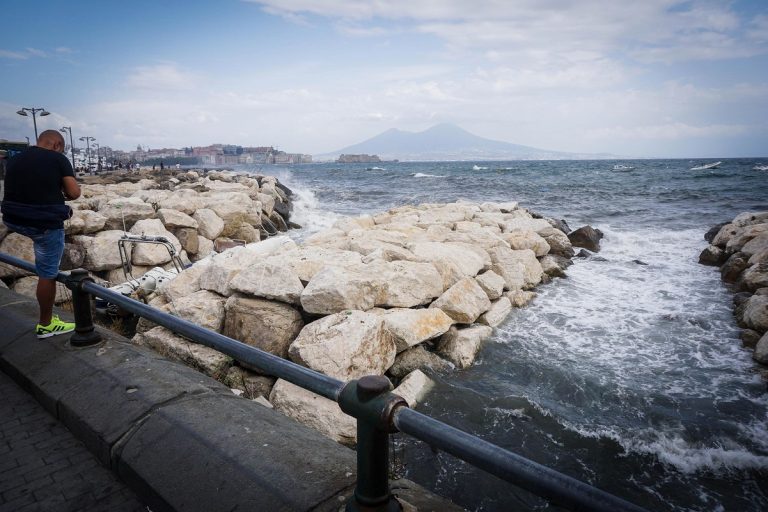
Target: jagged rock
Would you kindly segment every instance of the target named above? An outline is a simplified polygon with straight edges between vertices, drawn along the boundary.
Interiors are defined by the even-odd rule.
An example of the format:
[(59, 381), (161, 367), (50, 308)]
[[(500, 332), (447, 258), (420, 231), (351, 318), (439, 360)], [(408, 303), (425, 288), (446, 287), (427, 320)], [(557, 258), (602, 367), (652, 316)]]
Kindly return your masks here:
[(516, 308), (521, 308), (526, 306), (536, 297), (536, 293), (531, 291), (516, 290), (505, 293), (505, 295), (510, 301), (512, 306)]
[(299, 311), (284, 303), (255, 298), (251, 298), (234, 295), (225, 302), (225, 318), (223, 334), (284, 358), (288, 356), (289, 346), (302, 330), (304, 324)]
[(158, 202), (159, 209), (168, 209), (178, 211), (188, 215), (193, 215), (197, 211), (205, 208), (206, 201), (194, 190), (186, 189), (177, 189), (172, 194)]
[(479, 316), (491, 307), (491, 303), (486, 294), (476, 281), (472, 278), (468, 277), (460, 281), (445, 292), (428, 307), (433, 308), (438, 308), (445, 312), (448, 316), (458, 323), (469, 324), (473, 323)]
[(475, 278), (478, 283), (490, 300), (496, 300), (502, 295), (504, 288), (505, 282), (503, 278), (490, 269)]
[(438, 308), (418, 309), (398, 309), (387, 310), (383, 317), (384, 326), (395, 342), (398, 353), (423, 342), (437, 337), (446, 332), (454, 322), (451, 318)]
[(313, 276), (302, 293), (300, 300), (304, 311), (315, 314), (331, 314), (350, 309), (365, 311), (373, 308), (376, 304), (376, 300), (385, 285), (379, 277), (366, 272), (362, 265), (345, 269), (333, 266), (327, 266)]
[(718, 247), (713, 245), (709, 245), (708, 247), (703, 250), (700, 254), (699, 259), (699, 263), (705, 265), (716, 266), (720, 266), (725, 260), (725, 252)]
[[(131, 260), (133, 264), (140, 265), (157, 266), (171, 261), (171, 255), (168, 250), (164, 245), (157, 244), (135, 243), (133, 246)], [(182, 248), (180, 243), (176, 237), (166, 229), (160, 219), (147, 219), (137, 221), (133, 226), (129, 232), (135, 235), (141, 235), (165, 237), (173, 246), (176, 252), (180, 252)]]
[(758, 224), (768, 223), (768, 211), (764, 211), (762, 212), (746, 212), (741, 214), (734, 218), (732, 222), (735, 226), (739, 227), (743, 227)]
[(478, 319), (478, 323), (484, 324), (493, 327), (500, 325), (507, 317), (510, 314), (512, 307), (510, 300), (506, 297), (501, 297), (492, 303), (490, 309), (481, 315)]
[(550, 247), (548, 243), (544, 238), (534, 231), (526, 231), (521, 230), (508, 233), (503, 233), (502, 238), (509, 243), (511, 249), (516, 250), (529, 249), (533, 251), (536, 257), (542, 257), (550, 252)]
[(475, 325), (470, 327), (464, 328), (451, 327), (448, 332), (441, 337), (437, 346), (437, 353), (446, 358), (459, 368), (468, 368), (474, 361), (483, 341), (492, 335), (492, 328), (484, 325)]
[[(725, 248), (725, 253), (730, 254), (743, 251), (741, 249), (756, 238), (763, 237), (751, 246), (753, 251), (757, 251), (761, 247), (768, 245), (768, 223), (762, 224), (751, 225), (738, 229), (740, 230), (727, 241)], [(754, 252), (749, 252), (750, 256)]]
[(73, 235), (94, 233), (103, 229), (107, 221), (107, 217), (99, 213), (85, 209), (83, 210), (74, 210), (71, 218), (65, 222), (65, 233)]
[(192, 253), (192, 261), (197, 262), (215, 253), (214, 248), (214, 242), (204, 237), (198, 235), (198, 249), (196, 253)]
[(175, 237), (178, 239), (181, 246), (187, 253), (194, 254), (198, 253), (200, 246), (200, 238), (196, 230), (191, 228), (177, 228), (172, 231)]
[(566, 277), (565, 269), (571, 265), (571, 261), (563, 256), (549, 254), (539, 259), (544, 274), (551, 277)]
[(272, 388), (277, 380), (273, 377), (263, 375), (259, 375), (238, 366), (232, 366), (222, 380), (223, 384), (233, 389), (237, 389), (243, 391), (243, 397), (250, 399), (255, 399), (259, 397), (269, 398)]
[(551, 227), (539, 231), (538, 234), (543, 237), (550, 247), (549, 254), (561, 256), (567, 258), (572, 258), (574, 255), (573, 245), (566, 234), (560, 230)]
[(761, 337), (760, 333), (750, 329), (745, 329), (741, 332), (740, 336), (743, 346), (749, 348), (754, 349), (759, 341)]
[(738, 281), (739, 287), (740, 289), (754, 292), (761, 288), (768, 287), (768, 262), (751, 266), (742, 273)]
[(130, 229), (136, 221), (146, 219), (150, 219), (155, 217), (155, 211), (151, 204), (144, 203), (140, 198), (128, 197), (111, 200), (100, 208), (98, 213), (106, 217), (105, 227), (109, 230), (115, 230)]
[(203, 263), (199, 263), (181, 272), (176, 278), (162, 284), (157, 288), (157, 292), (169, 301), (172, 301), (192, 294), (200, 290), (200, 277), (208, 272), (209, 268), (208, 264)]
[(268, 217), (271, 223), (276, 227), (278, 231), (283, 232), (287, 231), (288, 227), (287, 223), (282, 215), (275, 209)]
[(516, 231), (529, 231), (538, 232), (542, 230), (551, 229), (551, 225), (544, 219), (533, 219), (526, 213), (527, 217), (512, 218), (499, 223), (503, 233), (510, 233)]
[(82, 268), (85, 260), (86, 252), (84, 248), (77, 244), (65, 243), (61, 261), (59, 266), (61, 270), (70, 270), (80, 268)]
[[(38, 276), (26, 276), (18, 279), (14, 282), (11, 288), (13, 291), (22, 295), (35, 299), (38, 281)], [(56, 282), (55, 304), (61, 304), (70, 300), (71, 300), (71, 292), (64, 284)]]
[(567, 235), (572, 245), (585, 248), (593, 252), (599, 252), (600, 248), (600, 241), (603, 237), (603, 234), (599, 231), (587, 225), (577, 229)]
[(248, 266), (235, 276), (229, 284), (232, 289), (248, 295), (281, 301), (292, 304), (300, 304), (300, 298), (304, 288), (300, 280), (294, 271), (288, 267), (279, 266), (271, 263), (260, 262)]
[[(0, 252), (2, 252), (31, 263), (35, 262), (33, 243), (31, 239), (17, 233), (9, 233), (0, 243)], [(0, 278), (15, 277), (31, 275), (31, 273), (12, 265), (4, 263), (0, 263)]]
[(753, 355), (753, 359), (759, 363), (764, 364), (768, 364), (768, 333), (765, 333), (760, 339), (757, 343)]
[(467, 244), (455, 243), (448, 243), (424, 242), (410, 245), (408, 248), (413, 254), (425, 261), (433, 261), (449, 262), (455, 264), (463, 276), (473, 277), (485, 267), (488, 259), (487, 253), (483, 250), (484, 257), (476, 252), (475, 248)]
[(733, 253), (720, 268), (722, 280), (726, 282), (736, 282), (743, 271), (747, 269), (749, 265), (747, 256), (741, 253)]
[(746, 243), (741, 247), (740, 252), (747, 255), (751, 257), (752, 256), (759, 253), (764, 252), (768, 249), (768, 233), (763, 233), (756, 236)]
[(399, 380), (414, 370), (418, 369), (422, 370), (427, 369), (438, 371), (448, 370), (454, 368), (453, 364), (440, 357), (434, 353), (425, 349), (423, 345), (417, 345), (397, 354), (394, 363), (386, 373)]
[(337, 403), (333, 401), (311, 392), (282, 379), (278, 379), (273, 387), (269, 397), (270, 401), (278, 411), (340, 443), (352, 447), (356, 442), (357, 423), (355, 419), (341, 411)]
[(727, 222), (723, 222), (714, 226), (708, 230), (706, 234), (704, 235), (704, 239), (711, 244), (712, 244), (715, 237), (722, 228), (724, 226), (728, 224)]
[(520, 250), (514, 250), (501, 247), (497, 247), (489, 250), (489, 254), (493, 262), (492, 270), (501, 276), (505, 279), (506, 288), (511, 290), (523, 288), (529, 288), (539, 284), (544, 273), (541, 264), (537, 259), (533, 251), (528, 249)]
[(436, 384), (420, 370), (417, 369), (407, 375), (393, 391), (393, 393), (400, 396), (405, 399), (409, 407), (415, 408), (417, 404), (423, 400), (426, 395)]
[(170, 313), (212, 331), (221, 332), (224, 320), (225, 312), (224, 305), (227, 299), (215, 293), (205, 290), (201, 290), (183, 297), (177, 298), (170, 303)]
[(232, 364), (231, 358), (211, 348), (188, 341), (163, 327), (158, 326), (142, 334), (136, 334), (133, 339), (134, 343), (149, 347), (168, 358), (179, 361), (187, 365), (197, 369), (214, 378), (223, 378)]
[(192, 216), (198, 223), (198, 233), (209, 240), (214, 240), (220, 235), (224, 228), (224, 220), (215, 213), (212, 209), (202, 208), (196, 210)]
[(395, 344), (388, 332), (384, 329), (382, 320), (379, 316), (359, 311), (344, 311), (320, 319), (306, 325), (289, 349), (289, 356), (293, 361), (341, 380), (349, 380), (368, 375), (381, 375), (393, 364), (396, 352)]
[[(570, 232), (571, 230), (567, 223), (565, 219), (561, 219), (545, 218), (552, 227), (560, 231), (564, 234)], [(541, 232), (539, 234), (543, 236)]]
[(354, 267), (361, 263), (361, 255), (353, 251), (330, 248), (318, 247), (301, 247), (294, 251), (286, 252), (278, 256), (270, 257), (264, 261), (292, 268), (302, 282), (308, 283), (320, 270), (328, 266), (347, 267)]
[(370, 265), (371, 269), (376, 271), (384, 284), (382, 292), (378, 297), (375, 305), (385, 307), (413, 307), (426, 304), (443, 292), (443, 279), (432, 264), (407, 261), (395, 261), (388, 263), (383, 263), (379, 265)]
[(749, 258), (748, 263), (750, 266), (768, 262), (768, 249), (766, 249), (761, 251), (754, 254)]
[[(120, 267), (122, 265), (117, 242), (123, 235), (122, 230), (109, 230), (97, 233), (95, 236), (80, 235), (73, 237), (74, 241), (85, 249), (86, 253), (84, 264), (85, 268), (91, 271), (98, 271), (109, 270)], [(129, 243), (126, 248), (129, 257), (131, 257), (131, 248)]]
[(741, 228), (736, 226), (732, 223), (727, 223), (721, 228), (712, 240), (711, 244), (716, 246), (722, 249), (725, 249), (727, 243), (732, 237), (740, 232)]
[(193, 218), (185, 213), (172, 209), (162, 208), (157, 211), (158, 217), (166, 228), (170, 230), (174, 228), (187, 228), (198, 229), (198, 222)]
[(763, 295), (755, 294), (746, 301), (743, 308), (743, 313), (741, 320), (745, 326), (762, 334), (768, 331), (768, 295)]

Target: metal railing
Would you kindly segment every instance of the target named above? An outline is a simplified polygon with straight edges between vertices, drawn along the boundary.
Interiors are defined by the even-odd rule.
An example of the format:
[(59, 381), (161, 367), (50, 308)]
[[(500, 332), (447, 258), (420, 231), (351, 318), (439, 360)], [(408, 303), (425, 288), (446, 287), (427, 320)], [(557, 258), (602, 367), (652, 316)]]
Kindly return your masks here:
[[(446, 452), (499, 478), (524, 489), (566, 509), (577, 511), (619, 512), (624, 511), (643, 512), (643, 508), (483, 440), (409, 408), (403, 398), (390, 392), (391, 384), (385, 376), (367, 376), (346, 383), (166, 313), (98, 285), (88, 275), (86, 270), (78, 269), (68, 273), (60, 272), (56, 279), (71, 289), (76, 328), (70, 339), (72, 346), (84, 347), (101, 343), (101, 337), (92, 324), (91, 297), (98, 297), (114, 303), (129, 312), (145, 318), (193, 341), (207, 346), (258, 369), (263, 373), (285, 380), (338, 403), (343, 412), (357, 419), (357, 479), (354, 493), (346, 507), (347, 512), (392, 512), (400, 510), (400, 506), (391, 493), (389, 486), (389, 434), (400, 431)], [(0, 261), (35, 273), (33, 264), (0, 252)]]

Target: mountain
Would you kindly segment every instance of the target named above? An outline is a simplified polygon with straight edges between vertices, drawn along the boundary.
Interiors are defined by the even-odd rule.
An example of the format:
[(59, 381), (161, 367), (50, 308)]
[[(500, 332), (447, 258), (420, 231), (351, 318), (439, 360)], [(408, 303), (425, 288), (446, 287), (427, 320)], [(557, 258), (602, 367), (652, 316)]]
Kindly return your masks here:
[(376, 154), (383, 160), (462, 160), (569, 159), (606, 157), (593, 155), (581, 155), (547, 150), (479, 137), (453, 124), (442, 123), (420, 132), (409, 132), (396, 129), (390, 129), (374, 137), (354, 145), (330, 153), (315, 156), (319, 160), (337, 159), (340, 154)]

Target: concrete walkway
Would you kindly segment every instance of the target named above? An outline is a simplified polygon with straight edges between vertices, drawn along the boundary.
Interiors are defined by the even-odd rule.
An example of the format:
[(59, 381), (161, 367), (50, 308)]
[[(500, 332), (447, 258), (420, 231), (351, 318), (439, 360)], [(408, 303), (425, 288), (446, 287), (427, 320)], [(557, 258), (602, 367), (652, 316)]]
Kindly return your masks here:
[(0, 512), (77, 512), (81, 511), (144, 512), (148, 510), (130, 489), (116, 479), (110, 471), (100, 465), (95, 457), (55, 418), (49, 414), (27, 393), (20, 388), (4, 373), (0, 372), (0, 468)]

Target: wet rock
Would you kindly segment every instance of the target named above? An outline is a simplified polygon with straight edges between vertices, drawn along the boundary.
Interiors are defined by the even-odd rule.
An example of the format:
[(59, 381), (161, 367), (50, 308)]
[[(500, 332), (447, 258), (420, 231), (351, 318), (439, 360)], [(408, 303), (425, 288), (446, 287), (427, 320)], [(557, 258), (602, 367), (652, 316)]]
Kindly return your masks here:
[(736, 253), (731, 255), (721, 267), (721, 277), (723, 281), (732, 283), (736, 282), (741, 274), (749, 265), (747, 256), (741, 253)]
[(760, 333), (750, 329), (743, 329), (740, 334), (740, 338), (744, 347), (754, 349), (761, 337)]
[(474, 325), (474, 326), (463, 328), (451, 327), (448, 332), (441, 337), (438, 343), (437, 350), (438, 354), (450, 361), (459, 368), (467, 368), (473, 363), (482, 344), (485, 339), (491, 336), (492, 332), (492, 328), (484, 325)]
[(587, 225), (579, 228), (568, 234), (568, 238), (574, 246), (585, 248), (593, 252), (599, 252), (600, 248), (600, 241), (603, 237), (603, 233)]
[(724, 222), (714, 226), (707, 231), (704, 236), (704, 239), (711, 244), (715, 237), (724, 226), (728, 224), (728, 222)]
[(567, 235), (559, 229), (551, 228), (538, 231), (538, 234), (543, 237), (550, 247), (549, 254), (561, 256), (566, 258), (570, 258), (574, 256), (574, 251), (573, 246)]
[(762, 295), (754, 294), (744, 305), (742, 320), (745, 326), (762, 334), (768, 331), (768, 295)]
[(753, 355), (753, 359), (759, 363), (764, 364), (768, 364), (768, 333), (765, 333), (760, 339), (757, 343), (754, 350)]
[(393, 391), (393, 393), (400, 396), (405, 399), (409, 407), (415, 408), (418, 403), (422, 401), (427, 394), (434, 386), (434, 382), (421, 371), (417, 369), (407, 375)]
[(423, 345), (418, 345), (399, 353), (396, 357), (394, 363), (387, 373), (396, 379), (400, 379), (414, 370), (418, 369), (422, 370), (429, 369), (435, 371), (444, 371), (454, 368), (453, 364), (440, 357), (436, 354), (425, 349)]
[(768, 287), (768, 263), (761, 263), (747, 268), (740, 276), (737, 283), (739, 289), (753, 292), (759, 290), (757, 289)]
[(709, 245), (708, 247), (703, 250), (700, 254), (699, 259), (699, 263), (704, 265), (715, 266), (719, 266), (725, 261), (726, 257), (725, 252), (718, 247), (713, 245)]

